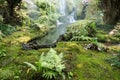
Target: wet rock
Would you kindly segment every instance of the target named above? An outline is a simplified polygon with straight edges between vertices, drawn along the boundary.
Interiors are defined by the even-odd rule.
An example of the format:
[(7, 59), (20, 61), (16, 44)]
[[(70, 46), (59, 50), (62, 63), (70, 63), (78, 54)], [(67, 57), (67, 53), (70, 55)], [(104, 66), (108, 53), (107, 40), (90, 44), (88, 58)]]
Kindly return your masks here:
[(34, 49), (37, 50), (43, 48), (51, 48), (56, 47), (56, 45), (58, 41), (56, 41), (50, 44), (43, 44), (41, 45), (34, 41), (35, 42), (31, 42), (24, 44), (26, 43), (22, 43), (22, 49), (25, 50), (30, 50)]
[(85, 44), (84, 48), (87, 50), (90, 50), (88, 49), (98, 51), (105, 51), (106, 52), (110, 49), (106, 46), (101, 46), (101, 47), (96, 44), (92, 43), (88, 43), (90, 44)]

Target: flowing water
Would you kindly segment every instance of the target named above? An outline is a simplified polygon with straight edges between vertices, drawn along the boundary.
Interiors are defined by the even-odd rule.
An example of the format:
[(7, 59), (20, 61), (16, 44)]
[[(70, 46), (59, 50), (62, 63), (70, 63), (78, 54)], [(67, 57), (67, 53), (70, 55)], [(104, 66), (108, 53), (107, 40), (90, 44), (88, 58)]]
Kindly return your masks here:
[(59, 26), (55, 28), (50, 31), (49, 31), (48, 35), (47, 35), (40, 40), (35, 41), (37, 42), (37, 44), (41, 45), (45, 45), (50, 44), (56, 42), (56, 41), (59, 37), (60, 35), (65, 34), (66, 30), (66, 24), (63, 24), (59, 25)]
[[(52, 29), (49, 31), (48, 35), (47, 35), (41, 39), (40, 40), (36, 40), (36, 43), (39, 45), (45, 45), (50, 44), (56, 42), (56, 41), (59, 37), (60, 35), (65, 34), (66, 30), (66, 26), (74, 22), (75, 22), (75, 18), (74, 17), (76, 13), (76, 10), (74, 6), (73, 9), (70, 14), (68, 14), (66, 0), (59, 0), (59, 12), (61, 15), (59, 19), (58, 19), (56, 24), (57, 24), (56, 28)], [(33, 7), (31, 7), (36, 9), (34, 5), (32, 3)], [(26, 0), (31, 2), (33, 0)]]
[(59, 0), (59, 12), (61, 15), (61, 16), (58, 20), (58, 24), (61, 23), (59, 24), (64, 23), (62, 24), (67, 23), (68, 24), (76, 22), (75, 21), (76, 10), (75, 7), (74, 2), (75, 1), (71, 0), (73, 4), (74, 5), (71, 5), (73, 9), (72, 10), (70, 14), (67, 8), (68, 6), (66, 2), (68, 1), (64, 0)]
[(64, 0), (59, 0), (59, 10), (60, 14), (65, 16), (66, 14), (66, 1)]

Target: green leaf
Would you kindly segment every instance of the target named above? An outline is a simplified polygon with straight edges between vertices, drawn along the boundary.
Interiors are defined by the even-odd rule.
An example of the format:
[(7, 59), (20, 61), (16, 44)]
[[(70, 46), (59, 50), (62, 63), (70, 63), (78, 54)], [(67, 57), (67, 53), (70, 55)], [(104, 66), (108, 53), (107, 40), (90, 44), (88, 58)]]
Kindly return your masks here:
[(37, 71), (36, 65), (35, 67), (33, 64), (32, 64), (28, 62), (23, 62), (26, 64), (31, 68), (36, 71)]

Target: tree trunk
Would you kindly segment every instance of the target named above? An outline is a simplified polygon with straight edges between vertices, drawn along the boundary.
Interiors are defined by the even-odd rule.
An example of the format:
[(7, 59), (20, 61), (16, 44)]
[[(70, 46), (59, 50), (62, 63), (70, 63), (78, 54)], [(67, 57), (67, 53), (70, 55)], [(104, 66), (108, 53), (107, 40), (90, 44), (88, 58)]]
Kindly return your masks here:
[(120, 20), (120, 15), (119, 17), (120, 13), (120, 0), (100, 0), (100, 7), (103, 11), (104, 17), (103, 15), (103, 20), (106, 24), (110, 24), (114, 25), (115, 24)]
[(20, 20), (18, 16), (15, 11), (16, 7), (19, 8), (20, 6), (18, 5), (20, 5), (22, 0), (6, 0), (7, 2), (7, 7), (4, 11), (3, 17), (4, 19), (5, 24), (6, 23), (13, 24), (11, 25), (15, 24), (19, 24)]

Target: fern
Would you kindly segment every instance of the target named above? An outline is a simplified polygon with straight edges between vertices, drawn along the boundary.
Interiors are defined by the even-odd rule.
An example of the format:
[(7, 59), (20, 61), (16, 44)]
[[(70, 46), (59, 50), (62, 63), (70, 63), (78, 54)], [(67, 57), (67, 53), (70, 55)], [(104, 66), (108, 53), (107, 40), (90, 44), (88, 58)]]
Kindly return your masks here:
[[(97, 32), (96, 29), (96, 23), (92, 21), (93, 22), (89, 22), (85, 24), (86, 23), (75, 23), (67, 27), (67, 33), (71, 33), (72, 36), (71, 36), (70, 40), (75, 41), (92, 41), (94, 39), (93, 36), (94, 38)], [(68, 36), (69, 36), (69, 35), (68, 34)]]
[(35, 67), (33, 64), (32, 64), (28, 62), (23, 62), (26, 64), (31, 68), (36, 71), (37, 71), (36, 65)]
[(64, 70), (62, 69), (65, 69), (64, 61), (62, 60), (63, 56), (63, 54), (62, 53), (58, 55), (57, 56), (57, 52), (53, 49), (51, 48), (47, 54), (46, 55), (43, 53), (42, 53), (38, 62), (35, 62), (35, 65), (32, 64), (27, 62), (23, 62), (26, 64), (33, 69), (33, 70), (38, 71), (42, 73), (42, 77), (46, 78), (47, 79), (52, 79), (55, 78), (53, 79), (57, 78), (58, 75), (64, 78), (65, 80), (65, 77), (62, 71)]
[(57, 77), (55, 76), (59, 75), (55, 72), (51, 70), (47, 70), (45, 73), (44, 72), (42, 76), (47, 79), (52, 79)]
[(62, 64), (63, 62), (62, 63), (63, 54), (62, 53), (58, 55), (57, 56), (57, 52), (51, 48), (47, 54), (45, 56), (44, 53), (42, 53), (39, 61), (41, 64), (41, 66), (46, 68), (53, 69), (54, 68), (58, 71), (60, 71), (60, 69), (64, 69), (66, 67)]

